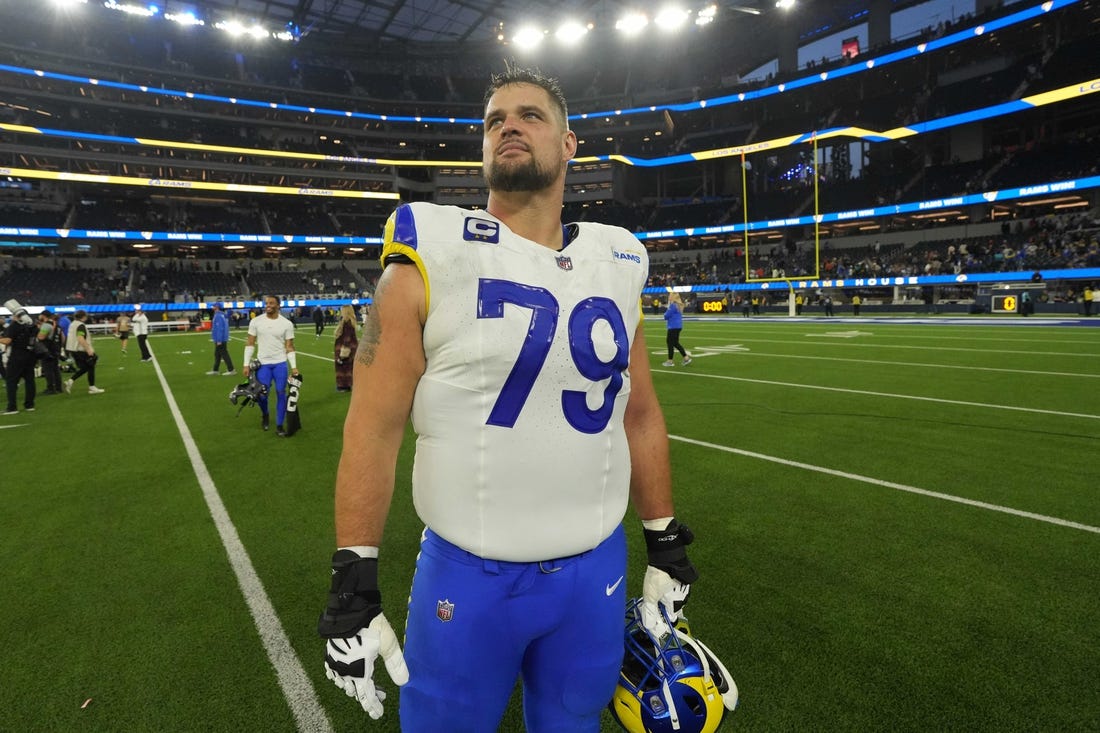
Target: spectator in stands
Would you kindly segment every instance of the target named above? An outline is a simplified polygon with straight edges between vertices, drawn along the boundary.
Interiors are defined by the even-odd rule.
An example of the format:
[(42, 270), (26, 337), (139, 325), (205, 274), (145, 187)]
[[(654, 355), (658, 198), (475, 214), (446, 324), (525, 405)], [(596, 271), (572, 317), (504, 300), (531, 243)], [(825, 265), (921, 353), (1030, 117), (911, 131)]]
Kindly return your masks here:
[(667, 367), (674, 366), (674, 350), (678, 350), (682, 357), (682, 366), (688, 366), (692, 360), (690, 355), (680, 343), (680, 336), (683, 326), (683, 302), (679, 293), (674, 292), (669, 294), (668, 303), (664, 316), (666, 323), (666, 341), (668, 358), (662, 365)]
[(4, 371), (4, 376), (7, 394), (7, 408), (4, 415), (13, 415), (18, 413), (17, 405), (18, 385), (21, 380), (24, 384), (24, 409), (29, 412), (35, 410), (36, 387), (34, 370), (35, 362), (35, 347), (37, 331), (34, 320), (20, 303), (13, 299), (6, 302), (5, 306), (12, 314), (10, 321), (0, 336), (0, 345), (8, 347), (9, 352)]
[(121, 351), (122, 355), (127, 355), (127, 344), (131, 329), (131, 317), (125, 313), (118, 316), (116, 324), (116, 330), (121, 346)]
[[(243, 375), (248, 378), (253, 366), (252, 361), (254, 354), (259, 364), (257, 375), (258, 381), (269, 389), (274, 381), (277, 396), (276, 415), (276, 436), (286, 437), (284, 426), (287, 402), (288, 365), (291, 374), (298, 376), (294, 343), (294, 324), (280, 313), (280, 298), (268, 294), (265, 298), (265, 313), (252, 319), (249, 325), (247, 342), (244, 352)], [(269, 430), (269, 399), (266, 395), (257, 400), (261, 413), (261, 425), (264, 430)]]
[(136, 335), (141, 353), (141, 362), (152, 362), (152, 355), (148, 347), (147, 342), (149, 331), (148, 316), (140, 309), (140, 305), (137, 305), (132, 319), (133, 333)]
[(58, 325), (56, 315), (47, 309), (39, 315), (37, 339), (42, 343), (45, 352), (40, 354), (40, 359), (43, 375), (46, 381), (46, 389), (42, 394), (60, 394), (63, 390), (60, 368), (60, 361), (64, 338)]
[(319, 305), (314, 307), (312, 313), (312, 317), (315, 327), (315, 337), (319, 337), (323, 332), (325, 324), (325, 318), (324, 311)]
[(335, 366), (336, 390), (342, 392), (350, 392), (352, 387), (354, 356), (358, 348), (357, 325), (354, 309), (349, 304), (341, 307), (339, 320), (336, 327), (334, 348)]
[(87, 315), (84, 310), (78, 310), (74, 314), (68, 330), (66, 342), (66, 349), (77, 364), (77, 371), (63, 384), (63, 388), (66, 393), (71, 393), (74, 382), (87, 373), (89, 388), (89, 394), (100, 394), (106, 391), (95, 385), (95, 368), (98, 357), (92, 345), (92, 341), (87, 329), (85, 322)]
[(229, 334), (229, 324), (221, 303), (214, 303), (213, 312), (211, 335), (215, 348), (213, 369), (207, 372), (208, 375), (218, 375), (223, 358), (228, 369), (224, 375), (232, 375), (236, 373), (228, 348)]

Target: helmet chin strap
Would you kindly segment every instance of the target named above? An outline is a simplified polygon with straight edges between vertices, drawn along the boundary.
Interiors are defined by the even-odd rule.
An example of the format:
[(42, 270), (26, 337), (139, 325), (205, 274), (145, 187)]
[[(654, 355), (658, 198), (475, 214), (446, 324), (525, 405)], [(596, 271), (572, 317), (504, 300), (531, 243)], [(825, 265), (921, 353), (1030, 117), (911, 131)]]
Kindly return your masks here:
[(667, 678), (662, 680), (662, 692), (665, 699), (666, 708), (669, 710), (670, 720), (672, 724), (673, 730), (678, 730), (681, 728), (677, 708), (675, 704)]
[(674, 627), (674, 632), (681, 641), (691, 647), (702, 664), (705, 677), (713, 679), (710, 667), (712, 661), (716, 666), (721, 677), (729, 688), (720, 695), (727, 710), (732, 711), (736, 708), (739, 696), (738, 688), (728, 670), (718, 657), (701, 641), (690, 636), (679, 629)]

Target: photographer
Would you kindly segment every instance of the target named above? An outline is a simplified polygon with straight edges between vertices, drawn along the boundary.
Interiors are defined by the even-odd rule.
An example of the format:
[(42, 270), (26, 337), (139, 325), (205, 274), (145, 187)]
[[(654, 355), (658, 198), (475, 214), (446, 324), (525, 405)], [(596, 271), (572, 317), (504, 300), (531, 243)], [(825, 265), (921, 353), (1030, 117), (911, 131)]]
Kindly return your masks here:
[(74, 359), (78, 369), (63, 385), (64, 391), (70, 394), (76, 379), (85, 374), (88, 376), (89, 394), (100, 394), (106, 391), (95, 386), (95, 367), (98, 357), (92, 345), (85, 322), (86, 314), (85, 310), (77, 310), (69, 327), (66, 342), (66, 349)]
[(42, 394), (59, 394), (63, 391), (60, 367), (61, 351), (65, 336), (60, 331), (56, 316), (50, 311), (46, 310), (39, 315), (36, 350), (46, 382), (46, 389)]
[(13, 415), (18, 413), (17, 404), (18, 383), (22, 380), (25, 388), (24, 407), (25, 411), (35, 411), (36, 386), (34, 373), (35, 359), (34, 347), (37, 331), (34, 321), (23, 306), (13, 299), (5, 302), (5, 307), (12, 312), (11, 321), (0, 336), (0, 344), (9, 347), (10, 351), (4, 373), (7, 395), (7, 408), (4, 415)]

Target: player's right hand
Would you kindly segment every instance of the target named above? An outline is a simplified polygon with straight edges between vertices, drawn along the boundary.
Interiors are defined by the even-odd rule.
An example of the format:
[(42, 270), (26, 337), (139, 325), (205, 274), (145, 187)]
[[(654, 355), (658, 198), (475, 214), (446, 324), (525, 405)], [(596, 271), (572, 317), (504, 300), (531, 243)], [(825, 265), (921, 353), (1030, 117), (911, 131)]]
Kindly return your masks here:
[(356, 698), (372, 719), (379, 719), (384, 712), (382, 703), (386, 698), (386, 693), (376, 687), (373, 680), (374, 664), (377, 658), (381, 656), (391, 679), (400, 686), (408, 682), (409, 674), (399, 643), (390, 625), (382, 613), (378, 613), (366, 628), (361, 629), (352, 637), (327, 639), (325, 661), (326, 676), (349, 696)]
[(318, 622), (318, 632), (326, 641), (325, 665), (326, 676), (349, 696), (356, 698), (373, 720), (382, 717), (385, 693), (376, 688), (373, 679), (375, 661), (381, 656), (392, 681), (399, 686), (408, 683), (409, 673), (397, 638), (382, 612), (381, 597), (377, 581), (378, 557), (362, 557), (354, 548), (339, 549), (333, 556), (331, 582), (327, 605)]

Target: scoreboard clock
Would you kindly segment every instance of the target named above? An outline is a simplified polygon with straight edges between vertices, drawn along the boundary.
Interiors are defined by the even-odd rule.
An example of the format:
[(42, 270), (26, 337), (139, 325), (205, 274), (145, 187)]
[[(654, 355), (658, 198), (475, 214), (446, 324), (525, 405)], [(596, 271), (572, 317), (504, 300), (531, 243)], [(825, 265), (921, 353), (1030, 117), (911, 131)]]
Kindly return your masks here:
[(721, 299), (711, 299), (709, 300), (700, 300), (698, 303), (698, 311), (704, 313), (722, 313), (726, 312), (725, 302)]
[(1005, 295), (992, 295), (992, 306), (991, 311), (994, 313), (1018, 313), (1019, 297), (1014, 294), (1007, 294)]

